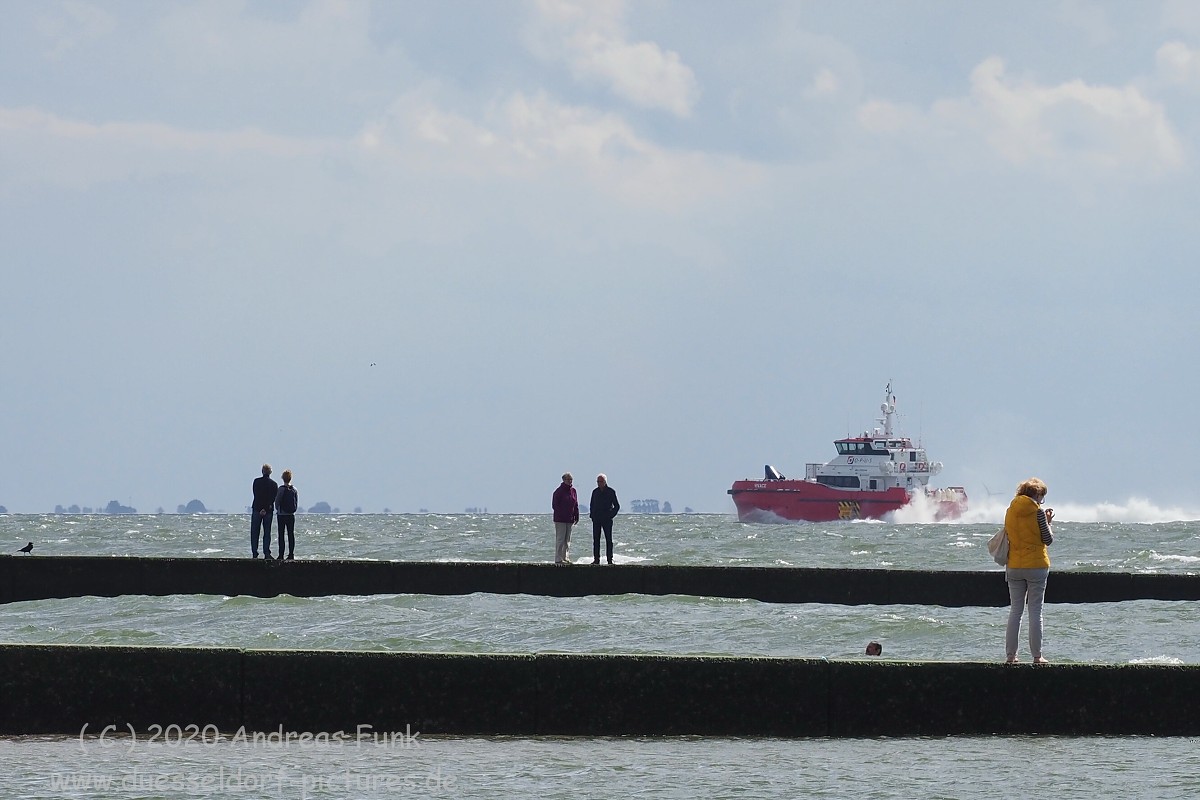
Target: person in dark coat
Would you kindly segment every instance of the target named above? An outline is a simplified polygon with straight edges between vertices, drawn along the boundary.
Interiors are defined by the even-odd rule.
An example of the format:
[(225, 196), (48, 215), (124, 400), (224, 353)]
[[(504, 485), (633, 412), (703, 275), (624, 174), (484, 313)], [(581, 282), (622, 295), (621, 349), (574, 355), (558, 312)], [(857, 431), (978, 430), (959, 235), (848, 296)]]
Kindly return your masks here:
[(592, 491), (589, 509), (589, 516), (592, 520), (593, 528), (593, 564), (600, 564), (600, 538), (602, 530), (605, 537), (607, 561), (609, 565), (613, 565), (613, 544), (612, 535), (613, 521), (620, 509), (620, 505), (615, 490), (608, 485), (606, 475), (602, 473), (596, 477), (597, 488)]
[(566, 565), (570, 564), (568, 553), (572, 525), (579, 523), (579, 510), (576, 491), (573, 487), (573, 476), (569, 472), (563, 474), (561, 484), (554, 492), (552, 498), (553, 517), (556, 535), (555, 565)]
[(251, 546), (253, 559), (258, 557), (260, 529), (262, 533), (263, 554), (266, 559), (271, 559), (270, 546), (274, 505), (278, 489), (277, 483), (270, 478), (272, 467), (268, 464), (263, 464), (261, 477), (255, 479), (252, 484), (253, 498), (251, 509)]
[(294, 534), (295, 526), (295, 516), (298, 509), (298, 492), (292, 484), (293, 473), (285, 468), (281, 476), (284, 483), (278, 489), (275, 501), (275, 505), (278, 533), (278, 554), (280, 559), (284, 559), (284, 540), (286, 535), (288, 544), (287, 555), (287, 560), (294, 560), (295, 538)]

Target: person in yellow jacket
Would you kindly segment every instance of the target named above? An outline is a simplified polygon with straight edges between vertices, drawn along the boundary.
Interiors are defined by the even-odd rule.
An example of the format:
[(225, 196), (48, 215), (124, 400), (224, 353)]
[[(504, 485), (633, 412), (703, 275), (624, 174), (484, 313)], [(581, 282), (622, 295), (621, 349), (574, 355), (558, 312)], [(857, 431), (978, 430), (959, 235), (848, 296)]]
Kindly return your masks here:
[(1043, 509), (1042, 504), (1047, 493), (1047, 485), (1040, 479), (1035, 477), (1020, 483), (1005, 515), (1005, 525), (1010, 545), (1006, 574), (1011, 602), (1005, 641), (1007, 663), (1017, 663), (1017, 650), (1023, 609), (1029, 605), (1029, 641), (1031, 657), (1036, 664), (1048, 663), (1042, 654), (1042, 608), (1050, 564), (1048, 547), (1053, 541), (1051, 526), (1054, 509)]

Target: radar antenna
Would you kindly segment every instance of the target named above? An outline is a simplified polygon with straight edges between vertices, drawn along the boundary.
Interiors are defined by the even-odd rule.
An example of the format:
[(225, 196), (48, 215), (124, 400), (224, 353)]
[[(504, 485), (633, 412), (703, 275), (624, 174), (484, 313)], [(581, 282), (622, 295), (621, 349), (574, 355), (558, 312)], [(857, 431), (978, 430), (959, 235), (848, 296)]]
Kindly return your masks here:
[(877, 420), (883, 425), (883, 435), (889, 437), (893, 437), (893, 426), (896, 409), (896, 400), (891, 389), (891, 382), (890, 379), (885, 389), (885, 399), (880, 408), (883, 416)]

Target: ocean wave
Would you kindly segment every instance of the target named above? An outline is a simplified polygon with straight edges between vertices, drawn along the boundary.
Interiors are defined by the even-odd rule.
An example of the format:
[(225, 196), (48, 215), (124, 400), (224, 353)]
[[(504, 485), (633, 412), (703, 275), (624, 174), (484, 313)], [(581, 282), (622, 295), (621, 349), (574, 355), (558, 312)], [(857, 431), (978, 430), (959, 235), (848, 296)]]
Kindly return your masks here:
[(1179, 554), (1160, 554), (1152, 550), (1148, 554), (1151, 560), (1167, 562), (1186, 563), (1191, 564), (1200, 563), (1200, 556), (1194, 556)]
[[(1123, 502), (1103, 502), (1092, 504), (1084, 504), (1048, 499), (1045, 506), (1055, 509), (1055, 522), (1152, 524), (1200, 520), (1200, 511), (1174, 506), (1163, 507), (1143, 498), (1131, 498)], [(956, 522), (962, 524), (1002, 523), (1011, 498), (1000, 499), (993, 496), (982, 500), (971, 498), (967, 512)]]

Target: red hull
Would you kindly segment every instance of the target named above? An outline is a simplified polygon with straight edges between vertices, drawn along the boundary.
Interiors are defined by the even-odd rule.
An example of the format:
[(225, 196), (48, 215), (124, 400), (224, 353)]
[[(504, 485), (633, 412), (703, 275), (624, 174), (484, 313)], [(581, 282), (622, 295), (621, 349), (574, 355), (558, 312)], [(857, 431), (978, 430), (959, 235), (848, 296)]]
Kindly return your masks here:
[[(740, 522), (772, 522), (801, 521), (822, 522), (861, 519), (878, 519), (907, 505), (910, 500), (908, 491), (898, 487), (880, 491), (847, 490), (834, 488), (810, 481), (785, 479), (766, 481), (741, 480), (735, 482), (729, 492), (735, 502)], [(962, 508), (958, 502), (934, 502), (935, 519), (952, 519), (960, 515)]]

